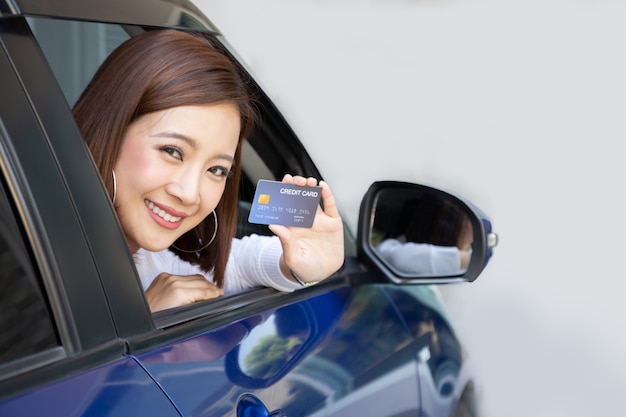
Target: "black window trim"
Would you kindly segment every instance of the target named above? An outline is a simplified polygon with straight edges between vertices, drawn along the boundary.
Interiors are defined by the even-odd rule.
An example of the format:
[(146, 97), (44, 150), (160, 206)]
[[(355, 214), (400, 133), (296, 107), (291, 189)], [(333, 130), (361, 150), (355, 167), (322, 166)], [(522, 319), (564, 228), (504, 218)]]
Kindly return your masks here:
[(42, 17), (110, 23), (124, 24), (149, 27), (166, 27), (186, 29), (190, 28), (219, 33), (218, 29), (213, 24), (194, 4), (186, 0), (164, 0), (157, 3), (147, 0), (133, 0), (132, 4), (125, 0), (109, 0), (105, 2), (98, 0), (81, 0), (77, 1), (57, 0), (0, 0), (0, 18), (21, 16)]

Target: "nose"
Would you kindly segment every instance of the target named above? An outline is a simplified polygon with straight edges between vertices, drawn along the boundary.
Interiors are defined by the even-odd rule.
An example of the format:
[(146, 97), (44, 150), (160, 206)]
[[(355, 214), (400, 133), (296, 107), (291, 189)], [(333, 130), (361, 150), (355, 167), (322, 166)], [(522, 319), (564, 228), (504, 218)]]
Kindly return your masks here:
[(188, 205), (200, 204), (200, 175), (192, 169), (187, 169), (185, 170), (180, 170), (170, 183), (166, 187), (166, 192), (171, 195), (180, 200), (181, 203)]

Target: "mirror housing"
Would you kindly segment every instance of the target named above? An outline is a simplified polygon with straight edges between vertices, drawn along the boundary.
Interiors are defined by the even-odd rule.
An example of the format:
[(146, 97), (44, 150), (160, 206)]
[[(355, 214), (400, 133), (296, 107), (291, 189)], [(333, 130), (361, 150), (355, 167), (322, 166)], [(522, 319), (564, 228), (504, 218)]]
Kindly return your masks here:
[(363, 198), (360, 209), (357, 242), (357, 252), (360, 259), (380, 271), (392, 282), (402, 284), (421, 284), (475, 281), (487, 264), (497, 243), (497, 235), (493, 233), (490, 220), (473, 204), (447, 192), (424, 185), (403, 182), (383, 181), (373, 183)]

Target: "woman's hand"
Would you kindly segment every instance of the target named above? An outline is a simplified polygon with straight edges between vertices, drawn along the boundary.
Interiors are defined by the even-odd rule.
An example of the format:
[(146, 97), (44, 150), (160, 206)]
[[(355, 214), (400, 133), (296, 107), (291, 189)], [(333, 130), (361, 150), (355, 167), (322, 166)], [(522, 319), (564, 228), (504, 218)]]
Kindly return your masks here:
[(145, 293), (148, 304), (153, 313), (158, 311), (190, 304), (194, 302), (216, 298), (223, 295), (223, 291), (219, 288), (205, 279), (202, 275), (177, 276), (166, 273), (160, 273), (154, 280)]
[[(283, 249), (283, 254), (281, 260), (281, 270), (283, 274), (291, 279), (290, 269), (304, 282), (315, 282), (325, 279), (340, 268), (344, 261), (344, 239), (343, 224), (330, 187), (324, 181), (320, 181), (319, 185), (322, 189), (322, 199), (324, 210), (318, 205), (312, 228), (290, 227), (279, 225), (269, 225), (270, 230), (280, 238)], [(317, 180), (311, 177), (307, 178), (299, 176), (284, 175), (283, 182), (290, 183), (300, 186), (318, 186)]]

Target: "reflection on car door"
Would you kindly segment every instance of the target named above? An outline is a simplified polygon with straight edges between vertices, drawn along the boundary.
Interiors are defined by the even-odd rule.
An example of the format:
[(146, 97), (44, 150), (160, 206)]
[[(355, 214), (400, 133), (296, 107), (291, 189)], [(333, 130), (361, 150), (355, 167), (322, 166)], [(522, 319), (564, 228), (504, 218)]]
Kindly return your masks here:
[(409, 332), (394, 304), (379, 286), (370, 285), (356, 288), (345, 287), (273, 310), (267, 310), (243, 320), (139, 356), (140, 361), (166, 391), (185, 416), (231, 416), (241, 399), (254, 395), (270, 413), (281, 409), (286, 416), (321, 415), (370, 415), (383, 416), (416, 415), (419, 407), (417, 371), (414, 346)]

